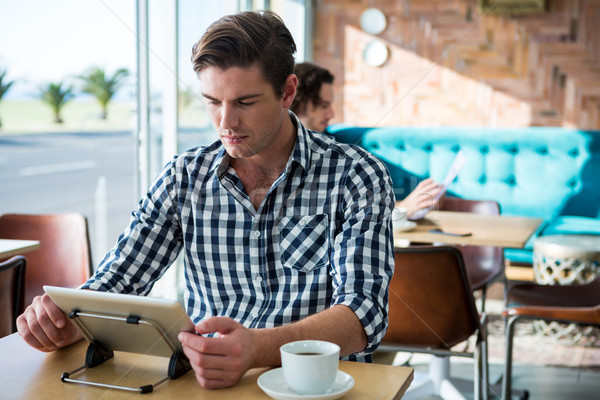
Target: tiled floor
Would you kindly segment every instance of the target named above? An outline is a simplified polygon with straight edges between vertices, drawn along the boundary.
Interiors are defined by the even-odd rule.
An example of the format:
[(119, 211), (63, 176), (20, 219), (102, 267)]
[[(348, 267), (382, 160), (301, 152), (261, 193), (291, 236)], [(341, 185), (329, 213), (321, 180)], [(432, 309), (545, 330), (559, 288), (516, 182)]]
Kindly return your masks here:
[[(583, 400), (600, 400), (600, 368), (594, 369), (588, 369), (553, 367), (548, 367), (533, 365), (515, 364), (513, 368), (513, 388), (529, 390), (529, 400), (568, 400), (572, 399)], [(451, 376), (472, 380), (473, 376), (472, 361), (462, 358), (451, 359)], [(418, 372), (427, 373), (429, 355), (413, 355), (409, 364)], [(503, 364), (491, 362), (490, 367), (490, 383), (499, 381), (503, 371)], [(496, 396), (491, 396), (490, 399), (500, 399), (502, 390), (498, 386)], [(395, 361), (408, 359), (408, 355), (401, 354)], [(423, 397), (423, 400), (441, 399), (437, 396)]]
[[(582, 400), (593, 399), (600, 399), (600, 369), (588, 370), (573, 368), (547, 367), (539, 366), (521, 365), (516, 367), (513, 373), (513, 387), (519, 389), (526, 389), (529, 391), (531, 400), (576, 399)], [(498, 369), (498, 377), (503, 367), (499, 364)]]

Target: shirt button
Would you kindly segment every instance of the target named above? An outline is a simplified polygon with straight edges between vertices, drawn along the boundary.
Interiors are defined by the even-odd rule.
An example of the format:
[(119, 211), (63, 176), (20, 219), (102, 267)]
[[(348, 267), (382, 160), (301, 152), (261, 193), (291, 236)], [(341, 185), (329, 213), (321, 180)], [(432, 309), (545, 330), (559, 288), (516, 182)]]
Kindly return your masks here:
[(253, 235), (255, 238), (259, 238), (261, 234), (260, 235), (260, 231), (255, 231), (254, 230)]
[(261, 276), (257, 276), (255, 280), (256, 280), (256, 282), (260, 284), (262, 281), (263, 280)]
[(256, 311), (255, 310), (252, 314), (253, 318), (257, 318), (259, 317), (259, 313)]
[(306, 225), (306, 221), (303, 219), (301, 219), (298, 223), (299, 226), (302, 226)]

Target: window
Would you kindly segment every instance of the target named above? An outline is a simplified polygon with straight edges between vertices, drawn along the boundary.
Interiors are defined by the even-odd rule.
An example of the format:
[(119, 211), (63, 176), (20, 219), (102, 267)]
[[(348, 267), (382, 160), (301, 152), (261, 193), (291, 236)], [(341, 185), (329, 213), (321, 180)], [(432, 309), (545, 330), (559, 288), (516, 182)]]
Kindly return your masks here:
[[(198, 41), (208, 26), (222, 16), (246, 10), (272, 9), (280, 15), (294, 36), (298, 49), (297, 62), (307, 59), (307, 43), (311, 42), (306, 32), (310, 32), (307, 16), (312, 14), (311, 0), (224, 0), (217, 2), (190, 0), (176, 0), (166, 2), (162, 0), (137, 0), (137, 74), (138, 78), (137, 97), (137, 162), (136, 185), (139, 196), (143, 194), (153, 178), (174, 155), (200, 145), (206, 145), (218, 139), (206, 113), (200, 93), (199, 81), (192, 68), (190, 59), (192, 46)], [(176, 276), (167, 279), (179, 287)], [(173, 295), (168, 289), (160, 295)]]

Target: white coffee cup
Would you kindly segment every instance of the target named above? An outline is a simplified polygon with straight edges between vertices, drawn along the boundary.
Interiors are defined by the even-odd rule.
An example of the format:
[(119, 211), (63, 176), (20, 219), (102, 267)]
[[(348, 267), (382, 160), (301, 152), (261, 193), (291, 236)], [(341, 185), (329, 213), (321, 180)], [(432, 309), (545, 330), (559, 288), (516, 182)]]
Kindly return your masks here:
[(392, 220), (393, 228), (394, 230), (402, 227), (407, 224), (406, 223), (408, 219), (408, 214), (407, 216), (408, 211), (407, 208), (401, 207), (395, 207), (392, 212)]
[(317, 394), (323, 394), (333, 383), (337, 374), (339, 361), (340, 347), (333, 343), (325, 341), (315, 340), (304, 340), (284, 344), (280, 349), (283, 374), (285, 380), (292, 390), (302, 395)]

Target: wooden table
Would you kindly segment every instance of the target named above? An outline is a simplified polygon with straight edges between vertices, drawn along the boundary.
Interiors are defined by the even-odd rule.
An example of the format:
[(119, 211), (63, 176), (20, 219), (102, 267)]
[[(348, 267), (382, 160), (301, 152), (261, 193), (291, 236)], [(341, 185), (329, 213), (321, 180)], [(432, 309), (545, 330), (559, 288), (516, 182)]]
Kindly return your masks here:
[[(50, 353), (42, 353), (28, 346), (17, 333), (0, 339), (0, 397), (10, 399), (62, 399), (60, 400), (89, 398), (116, 399), (217, 399), (271, 399), (256, 385), (257, 378), (268, 369), (264, 368), (250, 370), (234, 387), (226, 389), (208, 390), (201, 387), (196, 380), (193, 370), (178, 379), (169, 381), (157, 387), (153, 393), (144, 395), (138, 393), (77, 385), (60, 381), (60, 375), (64, 372), (73, 370), (83, 364), (87, 342), (81, 341), (62, 350)], [(339, 366), (341, 370), (351, 375), (355, 380), (355, 386), (345, 395), (344, 400), (363, 399), (400, 399), (413, 379), (413, 368), (342, 361)], [(115, 357), (77, 377), (84, 379), (92, 379), (124, 385), (139, 386), (156, 382), (166, 375), (168, 359), (121, 352), (115, 352)]]
[[(509, 248), (523, 248), (528, 240), (541, 224), (542, 219), (529, 217), (494, 215), (484, 215), (465, 212), (443, 211), (432, 211), (423, 219), (418, 221), (415, 229), (405, 232), (394, 232), (394, 242), (397, 247), (405, 247), (407, 241), (426, 243), (442, 243), (462, 245), (489, 246), (495, 246)], [(459, 236), (431, 233), (431, 229), (440, 229), (446, 232), (470, 232), (471, 236)]]
[(35, 240), (22, 240), (4, 239), (0, 239), (0, 260), (6, 259), (11, 257), (15, 255), (20, 255), (40, 248), (40, 242)]

